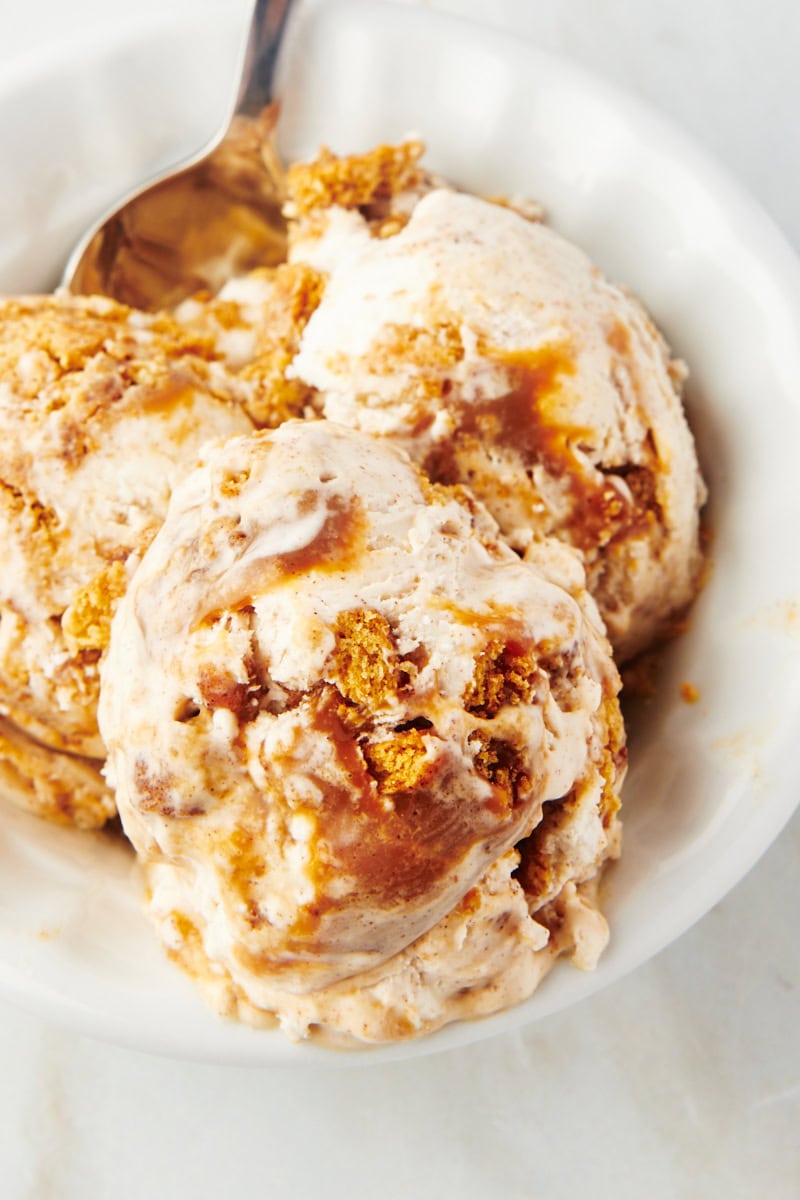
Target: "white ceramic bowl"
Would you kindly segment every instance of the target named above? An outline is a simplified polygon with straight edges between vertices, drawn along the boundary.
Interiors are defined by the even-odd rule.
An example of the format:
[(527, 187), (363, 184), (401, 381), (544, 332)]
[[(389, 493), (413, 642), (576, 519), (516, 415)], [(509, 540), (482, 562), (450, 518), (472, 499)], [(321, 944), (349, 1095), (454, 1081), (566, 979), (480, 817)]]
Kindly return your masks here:
[[(418, 1042), (354, 1054), (330, 1053), (220, 1021), (209, 1012), (189, 981), (165, 960), (142, 915), (130, 856), (105, 838), (57, 830), (8, 808), (0, 825), (0, 990), (63, 1025), (123, 1044), (193, 1059), (242, 1063), (370, 1062), (431, 1052), (520, 1026), (583, 998), (644, 962), (706, 912), (749, 869), (790, 816), (800, 793), (794, 757), (800, 721), (800, 492), (794, 458), (800, 439), (800, 267), (766, 216), (700, 150), (641, 105), (566, 63), (506, 36), (420, 10), (361, 0), (330, 0), (310, 9), (294, 31), (283, 62), (283, 147), (287, 156), (313, 151), (322, 141), (344, 152), (417, 130), (427, 139), (431, 166), (469, 189), (526, 193), (544, 202), (553, 225), (583, 246), (610, 276), (638, 291), (691, 369), (689, 408), (710, 487), (714, 566), (686, 636), (672, 646), (658, 697), (631, 728), (632, 766), (625, 791), (625, 853), (608, 886), (612, 944), (593, 974), (561, 964), (526, 1004), (485, 1021), (453, 1026)], [(241, 20), (222, 9), (204, 23), (176, 19), (74, 47), (0, 78), (0, 289), (31, 291), (53, 285), (75, 237), (119, 192), (205, 141), (226, 109)], [(682, 680), (698, 688), (700, 701), (691, 707), (680, 699)]]

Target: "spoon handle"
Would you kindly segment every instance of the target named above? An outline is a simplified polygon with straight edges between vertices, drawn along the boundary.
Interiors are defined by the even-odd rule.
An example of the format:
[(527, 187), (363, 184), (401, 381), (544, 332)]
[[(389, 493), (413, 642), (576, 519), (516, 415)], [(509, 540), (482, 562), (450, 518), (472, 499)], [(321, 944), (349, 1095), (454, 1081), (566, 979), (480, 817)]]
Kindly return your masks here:
[(251, 20), (250, 32), (244, 56), (241, 82), (235, 112), (255, 116), (274, 98), (274, 82), (275, 68), (287, 20), (293, 0), (255, 0)]

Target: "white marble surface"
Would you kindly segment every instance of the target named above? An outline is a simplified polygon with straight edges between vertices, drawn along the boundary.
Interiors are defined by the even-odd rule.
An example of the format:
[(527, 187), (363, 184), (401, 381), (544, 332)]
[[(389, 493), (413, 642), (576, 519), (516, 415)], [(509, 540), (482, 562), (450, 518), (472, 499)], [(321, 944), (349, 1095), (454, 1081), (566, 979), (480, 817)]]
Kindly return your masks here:
[[(0, 1005), (0, 1194), (6, 1200), (95, 1200), (253, 1193), (274, 1198), (345, 1197), (558, 1199), (575, 1193), (618, 1200), (795, 1199), (800, 1193), (800, 942), (800, 815), (744, 881), (694, 929), (648, 965), (598, 996), (519, 1034), (426, 1060), (353, 1070), (249, 1071), (167, 1062), (68, 1035), (4, 1004)], [(432, 7), (483, 19), (570, 55), (654, 103), (700, 139), (744, 181), (800, 250), (800, 160), (795, 136), (800, 84), (795, 59), (800, 47), (800, 9), (790, 0), (671, 0), (431, 0)], [(94, 25), (110, 24), (131, 14), (123, 0), (1, 0), (0, 66)], [(175, 0), (136, 0), (137, 15), (162, 12)]]

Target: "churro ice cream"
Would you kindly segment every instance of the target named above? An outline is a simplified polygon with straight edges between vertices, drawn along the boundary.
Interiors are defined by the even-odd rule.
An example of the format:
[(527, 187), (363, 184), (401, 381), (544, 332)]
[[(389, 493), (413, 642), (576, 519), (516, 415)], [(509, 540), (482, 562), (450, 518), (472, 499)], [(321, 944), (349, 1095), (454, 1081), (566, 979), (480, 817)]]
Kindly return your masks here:
[(98, 772), (105, 752), (97, 727), (98, 663), (106, 645), (111, 613), (125, 587), (129, 569), (161, 524), (173, 482), (192, 465), (202, 441), (251, 429), (230, 378), (207, 347), (166, 317), (148, 317), (102, 298), (82, 299), (62, 295), (0, 301), (0, 531), (5, 561), (0, 587), (0, 772), (6, 791), (20, 804), (44, 816), (88, 826), (101, 825), (115, 810), (113, 798)]
[(680, 396), (685, 372), (636, 298), (606, 280), (584, 253), (546, 226), (535, 203), (459, 193), (421, 166), (422, 142), (409, 141), (340, 159), (328, 151), (287, 171), (289, 261), (255, 268), (160, 315), (66, 294), (0, 301), (0, 534), (6, 551), (0, 593), (0, 788), (20, 805), (48, 818), (96, 828), (118, 811), (144, 875), (147, 911), (168, 954), (196, 979), (219, 1012), (261, 1027), (277, 1024), (292, 1038), (355, 1046), (409, 1038), (524, 1001), (560, 955), (591, 970), (609, 938), (598, 891), (604, 865), (620, 853), (619, 795), (627, 762), (616, 666), (670, 631), (695, 594), (700, 572), (699, 511), (706, 495)]
[[(617, 846), (618, 791), (625, 760), (616, 671), (574, 551), (553, 545), (551, 571), (543, 547), (538, 564), (524, 562), (500, 540), (493, 520), (462, 489), (433, 486), (396, 447), (327, 421), (289, 422), (277, 430), (236, 438), (203, 451), (200, 465), (174, 492), (163, 527), (144, 556), (117, 611), (102, 675), (100, 722), (123, 823), (145, 869), (149, 911), (168, 950), (203, 982), (220, 1008), (258, 1024), (276, 1020), (295, 1038), (320, 1030), (332, 1040), (383, 1041), (428, 1031), (454, 1018), (494, 1011), (526, 996), (559, 952), (592, 966), (607, 934), (587, 885)], [(527, 842), (552, 807), (580, 808), (584, 851), (548, 890), (535, 884)], [(517, 870), (521, 854), (534, 887), (528, 894)]]
[[(501, 205), (443, 188), (417, 188), (412, 205), (401, 205), (391, 225), (375, 227), (363, 192), (346, 182), (351, 173), (369, 182), (368, 155), (338, 161), (338, 176), (327, 154), (320, 161), (290, 170), (290, 259), (321, 271), (327, 280), (319, 305), (308, 320), (288, 375), (317, 390), (319, 409), (327, 418), (397, 442), (438, 482), (466, 484), (491, 511), (509, 544), (523, 554), (542, 535), (556, 535), (578, 549), (617, 655), (626, 659), (664, 632), (694, 596), (699, 572), (698, 513), (705, 494), (681, 401), (684, 371), (637, 300), (607, 281), (580, 250), (543, 224)], [(409, 180), (400, 158), (395, 185), (387, 167), (382, 195), (408, 195)]]

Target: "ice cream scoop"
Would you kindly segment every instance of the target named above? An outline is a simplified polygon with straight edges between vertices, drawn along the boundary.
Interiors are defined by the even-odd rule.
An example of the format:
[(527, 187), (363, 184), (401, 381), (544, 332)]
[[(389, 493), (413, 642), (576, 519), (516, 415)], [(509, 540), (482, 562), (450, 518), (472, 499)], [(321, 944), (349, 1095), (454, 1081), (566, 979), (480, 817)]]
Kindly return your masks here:
[[(106, 644), (111, 613), (124, 588), (132, 561), (143, 551), (162, 520), (173, 483), (192, 466), (199, 446), (210, 437), (240, 433), (252, 427), (242, 407), (239, 387), (207, 346), (166, 317), (148, 317), (106, 300), (59, 296), (4, 299), (0, 305), (0, 532), (5, 566), (0, 581), (0, 709), (7, 735), (0, 737), (0, 765), (18, 779), (13, 793), (36, 812), (93, 826), (115, 809), (97, 770), (105, 753), (96, 724), (98, 663)], [(52, 752), (73, 756), (74, 762), (54, 766)], [(70, 799), (65, 777), (79, 780)]]
[(494, 515), (510, 545), (522, 553), (544, 534), (564, 538), (583, 554), (589, 584), (619, 657), (627, 658), (667, 630), (695, 594), (700, 566), (697, 516), (705, 494), (680, 395), (684, 371), (641, 306), (630, 294), (606, 281), (582, 251), (542, 223), (503, 206), (440, 187), (421, 196), (397, 230), (379, 236), (345, 190), (317, 188), (323, 199), (313, 208), (315, 169), (328, 181), (331, 165), (326, 157), (303, 172), (301, 200), (308, 196), (291, 233), (291, 258), (327, 273), (324, 295), (306, 327), (289, 374), (318, 391), (321, 410), (330, 419), (397, 442), (438, 482), (466, 484)]
[[(234, 438), (204, 451), (200, 466), (174, 491), (165, 523), (145, 554), (118, 608), (102, 673), (100, 721), (122, 820), (146, 873), (149, 911), (170, 951), (248, 1020), (278, 1019), (294, 1037), (321, 1025), (331, 1036), (378, 1040), (419, 1033), (456, 1017), (500, 1007), (529, 993), (544, 968), (530, 957), (547, 946), (548, 930), (531, 916), (523, 887), (513, 876), (519, 844), (537, 828), (546, 807), (576, 796), (593, 805), (607, 836), (595, 855), (595, 870), (610, 851), (624, 758), (616, 671), (574, 552), (554, 546), (555, 573), (521, 559), (500, 540), (495, 522), (461, 489), (432, 486), (405, 454), (390, 444), (326, 421), (289, 422), (274, 431)], [(571, 592), (555, 581), (567, 554), (578, 582)]]

